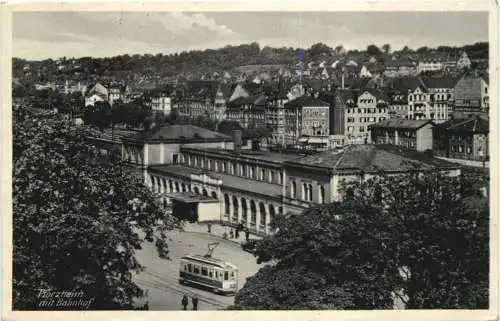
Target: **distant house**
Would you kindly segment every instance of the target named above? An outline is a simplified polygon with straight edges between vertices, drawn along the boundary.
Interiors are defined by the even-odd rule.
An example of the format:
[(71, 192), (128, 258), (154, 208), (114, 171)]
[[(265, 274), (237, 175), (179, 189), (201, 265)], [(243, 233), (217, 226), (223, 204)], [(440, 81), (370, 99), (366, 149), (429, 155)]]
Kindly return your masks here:
[(125, 101), (125, 97), (129, 95), (129, 88), (125, 85), (121, 83), (111, 83), (106, 86), (98, 82), (94, 85), (87, 88), (89, 88), (85, 96), (85, 106), (93, 105), (97, 102), (101, 101), (105, 101), (112, 105), (119, 100)]
[(471, 66), (471, 61), (466, 52), (464, 51), (457, 62), (456, 66), (457, 66), (458, 69), (469, 69)]
[(329, 141), (328, 137), (330, 133), (329, 125), (330, 121), (329, 112), (330, 104), (311, 96), (306, 95), (290, 101), (284, 104), (285, 110), (285, 140), (287, 145), (297, 146), (298, 144), (321, 148), (328, 148)]
[(485, 160), (489, 154), (489, 120), (477, 116), (464, 119), (452, 119), (442, 124), (436, 125), (433, 130), (434, 144), (434, 154), (445, 157), (470, 160), (481, 161)]
[(487, 113), (489, 110), (489, 85), (486, 77), (481, 76), (476, 73), (467, 73), (459, 79), (455, 86), (455, 106), (454, 113)]
[(146, 100), (147, 100), (151, 107), (152, 111), (158, 113), (162, 114), (166, 116), (170, 115), (172, 108), (172, 95), (173, 89), (170, 85), (162, 88), (156, 88), (145, 95)]
[(368, 69), (366, 66), (362, 66), (362, 67), (359, 73), (359, 77), (362, 78), (372, 78), (372, 74)]
[(347, 144), (362, 144), (367, 142), (369, 138), (368, 126), (375, 123), (389, 119), (388, 110), (389, 97), (388, 97), (386, 92), (380, 89), (367, 89), (359, 92), (356, 103), (352, 106), (345, 109), (345, 135)]
[(444, 76), (440, 77), (422, 77), (422, 80), (429, 92), (429, 99), (428, 106), (429, 110), (427, 119), (433, 119), (435, 123), (443, 122), (449, 119), (452, 112), (454, 95), (454, 88), (456, 81), (456, 79), (450, 76)]
[(226, 106), (226, 120), (239, 122), (243, 128), (265, 128), (266, 126), (265, 114), (266, 106), (268, 102), (265, 96), (261, 94), (257, 94), (246, 97), (242, 96), (228, 102)]
[(370, 125), (369, 128), (372, 143), (379, 144), (387, 144), (403, 146), (418, 151), (432, 150), (433, 145), (433, 131), (434, 123), (430, 120), (419, 120), (397, 119), (390, 119), (385, 121)]
[(439, 71), (443, 70), (448, 59), (447, 59), (446, 55), (438, 53), (428, 53), (430, 54), (422, 55), (419, 59), (417, 67), (417, 71), (418, 73), (429, 72)]

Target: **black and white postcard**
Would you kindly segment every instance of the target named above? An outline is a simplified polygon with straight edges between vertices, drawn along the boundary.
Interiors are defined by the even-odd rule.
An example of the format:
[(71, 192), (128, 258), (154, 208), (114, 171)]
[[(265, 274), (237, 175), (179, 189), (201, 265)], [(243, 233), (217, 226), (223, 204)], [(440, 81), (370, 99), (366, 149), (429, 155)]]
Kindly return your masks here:
[(5, 320), (92, 318), (121, 319), (274, 319), (292, 320), (341, 319), (492, 320), (498, 318), (498, 219), (494, 187), (498, 107), (498, 4), (493, 2), (461, 3), (335, 3), (301, 2), (209, 3), (5, 4), (2, 9), (2, 185), (4, 309)]

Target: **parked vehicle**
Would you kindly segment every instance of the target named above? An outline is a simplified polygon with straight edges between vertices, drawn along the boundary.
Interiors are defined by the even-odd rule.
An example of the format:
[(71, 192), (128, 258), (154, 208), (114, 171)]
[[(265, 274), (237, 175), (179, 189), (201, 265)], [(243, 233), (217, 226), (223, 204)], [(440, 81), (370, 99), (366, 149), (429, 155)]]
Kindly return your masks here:
[(249, 240), (241, 245), (243, 250), (247, 252), (252, 253), (252, 254), (256, 252), (257, 246), (257, 240)]

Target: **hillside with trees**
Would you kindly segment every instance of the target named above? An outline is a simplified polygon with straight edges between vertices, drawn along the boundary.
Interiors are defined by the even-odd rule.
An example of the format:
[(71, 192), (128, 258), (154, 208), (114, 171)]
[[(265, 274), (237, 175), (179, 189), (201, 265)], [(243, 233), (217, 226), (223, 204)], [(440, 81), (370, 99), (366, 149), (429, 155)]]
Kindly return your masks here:
[[(167, 78), (189, 73), (207, 73), (234, 70), (243, 65), (271, 65), (275, 64), (295, 66), (299, 58), (299, 48), (286, 47), (274, 48), (268, 46), (262, 47), (255, 42), (236, 46), (227, 46), (217, 49), (195, 50), (172, 54), (123, 55), (106, 58), (95, 58), (89, 57), (73, 58), (63, 57), (57, 61), (50, 59), (36, 62), (17, 58), (13, 58), (13, 76), (19, 78), (27, 78), (32, 81), (37, 82), (64, 80), (70, 76), (74, 79), (87, 80), (102, 77), (108, 77), (125, 80), (131, 80), (137, 78), (137, 76)], [(397, 50), (389, 44), (376, 45), (372, 44), (367, 46), (366, 50), (345, 50), (341, 44), (334, 48), (322, 43), (317, 43), (308, 48), (303, 50), (303, 60), (307, 62), (322, 59), (351, 55), (366, 58), (373, 56), (404, 53), (427, 54), (432, 50), (456, 56), (465, 49), (471, 58), (478, 58), (488, 59), (488, 43), (478, 43), (461, 47), (441, 46), (437, 48), (422, 47), (414, 50), (407, 47)], [(28, 70), (24, 69), (29, 64)]]

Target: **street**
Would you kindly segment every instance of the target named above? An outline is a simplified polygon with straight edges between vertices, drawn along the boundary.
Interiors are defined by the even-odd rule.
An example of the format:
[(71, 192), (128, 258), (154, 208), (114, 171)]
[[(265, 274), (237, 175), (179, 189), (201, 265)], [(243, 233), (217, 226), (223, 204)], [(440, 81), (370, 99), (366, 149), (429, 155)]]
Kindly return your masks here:
[[(146, 269), (133, 277), (139, 286), (148, 292), (149, 310), (182, 310), (181, 299), (185, 293), (190, 300), (195, 293), (199, 299), (198, 310), (213, 310), (222, 309), (234, 303), (234, 296), (224, 296), (212, 293), (208, 291), (178, 284), (178, 280), (180, 261), (181, 257), (188, 254), (204, 254), (208, 251), (207, 243), (220, 242), (212, 257), (223, 259), (236, 265), (239, 269), (238, 290), (244, 285), (246, 278), (256, 273), (261, 266), (256, 263), (256, 259), (253, 255), (242, 250), (240, 245), (222, 239), (217, 236), (199, 233), (174, 231), (168, 231), (168, 243), (170, 260), (160, 259), (153, 243), (143, 242), (143, 248), (136, 253), (137, 259)], [(191, 310), (191, 299), (189, 307)]]

